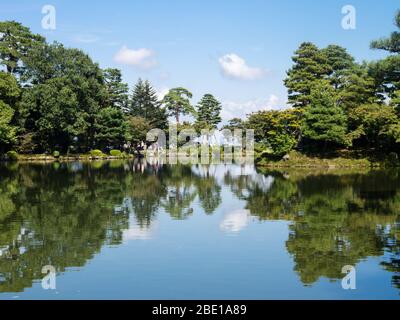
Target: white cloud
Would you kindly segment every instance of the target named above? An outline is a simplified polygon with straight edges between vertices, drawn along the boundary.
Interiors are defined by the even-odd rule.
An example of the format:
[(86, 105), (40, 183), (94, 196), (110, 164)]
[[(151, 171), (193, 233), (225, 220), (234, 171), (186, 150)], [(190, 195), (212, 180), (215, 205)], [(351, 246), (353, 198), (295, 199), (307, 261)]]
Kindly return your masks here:
[(238, 102), (228, 101), (224, 102), (221, 114), (224, 121), (227, 121), (235, 117), (245, 119), (246, 115), (256, 111), (265, 110), (271, 110), (277, 108), (280, 102), (279, 96), (272, 94), (266, 99), (258, 99), (250, 100), (243, 102)]
[(255, 80), (263, 78), (265, 76), (266, 70), (261, 68), (251, 67), (247, 65), (246, 61), (235, 53), (230, 53), (232, 54), (227, 54), (219, 58), (219, 62), (223, 75), (229, 78), (235, 79), (246, 80)]
[(149, 49), (144, 48), (136, 49), (130, 49), (125, 46), (123, 46), (116, 54), (114, 57), (114, 61), (121, 64), (124, 64), (145, 69), (148, 69), (155, 66), (157, 62), (155, 58), (155, 52)]
[(159, 100), (162, 100), (169, 91), (169, 88), (165, 87), (161, 88), (157, 90), (156, 91), (157, 96)]

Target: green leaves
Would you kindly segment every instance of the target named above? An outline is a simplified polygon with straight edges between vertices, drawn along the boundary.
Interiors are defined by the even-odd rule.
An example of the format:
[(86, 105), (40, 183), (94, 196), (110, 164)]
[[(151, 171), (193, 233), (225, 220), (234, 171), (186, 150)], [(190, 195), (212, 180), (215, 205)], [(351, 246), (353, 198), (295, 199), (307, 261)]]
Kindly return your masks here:
[(168, 122), (168, 116), (166, 111), (161, 105), (161, 103), (158, 99), (156, 92), (148, 81), (146, 80), (139, 79), (138, 83), (135, 86), (130, 102), (129, 110), (129, 114), (133, 116), (142, 117), (147, 121), (152, 128), (166, 129)]
[(7, 72), (14, 74), (22, 74), (24, 70), (24, 67), (21, 62), (27, 57), (31, 49), (38, 45), (44, 44), (44, 38), (39, 35), (31, 33), (30, 29), (15, 21), (5, 21), (0, 23), (0, 64), (6, 66)]
[(164, 98), (162, 102), (166, 107), (170, 114), (170, 116), (174, 116), (178, 125), (179, 123), (180, 114), (181, 115), (195, 114), (195, 111), (193, 107), (190, 103), (190, 99), (192, 98), (192, 93), (186, 89), (181, 87), (171, 89), (168, 93)]
[(254, 130), (255, 140), (261, 152), (270, 149), (275, 156), (282, 156), (292, 150), (296, 145), (298, 140), (300, 124), (296, 111), (292, 109), (280, 111), (275, 110), (269, 111), (261, 111), (250, 114), (248, 120), (245, 124), (246, 127)]
[(197, 114), (195, 126), (199, 129), (210, 129), (208, 130), (216, 129), (218, 124), (221, 122), (221, 118), (220, 113), (222, 108), (221, 104), (213, 95), (209, 94), (205, 94), (202, 98), (198, 104), (197, 109)]
[(290, 104), (294, 107), (304, 107), (310, 103), (310, 95), (312, 86), (315, 81), (325, 78), (332, 72), (332, 66), (329, 65), (328, 58), (325, 53), (318, 49), (318, 47), (311, 43), (307, 42), (301, 44), (293, 57), (294, 66), (287, 72), (287, 77), (284, 81), (289, 93), (288, 99)]
[(128, 123), (122, 110), (118, 108), (114, 107), (106, 107), (108, 108), (101, 109), (97, 116), (96, 120), (95, 131), (95, 144), (104, 150), (107, 147), (111, 147), (121, 149), (123, 145), (126, 140), (126, 136), (128, 128)]
[[(400, 53), (400, 32), (394, 30), (388, 38), (384, 38), (377, 40), (371, 42), (371, 48), (374, 49), (379, 49), (387, 51), (391, 53)], [(400, 11), (398, 11), (395, 18), (395, 24), (400, 30)]]
[(310, 104), (304, 110), (302, 128), (302, 133), (304, 137), (315, 141), (319, 141), (325, 143), (331, 143), (341, 145), (348, 145), (349, 143), (347, 137), (347, 119), (344, 112), (336, 103), (336, 99), (335, 92), (328, 82), (322, 81), (312, 89), (310, 97)]
[(16, 142), (17, 127), (12, 123), (14, 118), (16, 103), (20, 95), (20, 89), (16, 80), (14, 76), (10, 74), (4, 72), (0, 72), (0, 151), (2, 148), (2, 146), (12, 144)]

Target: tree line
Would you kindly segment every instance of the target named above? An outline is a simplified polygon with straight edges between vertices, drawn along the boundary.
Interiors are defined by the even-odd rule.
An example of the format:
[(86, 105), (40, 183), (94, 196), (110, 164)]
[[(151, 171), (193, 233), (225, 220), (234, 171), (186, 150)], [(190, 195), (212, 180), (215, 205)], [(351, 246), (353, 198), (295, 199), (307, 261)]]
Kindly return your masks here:
[(250, 114), (246, 120), (232, 119), (227, 127), (232, 128), (248, 127), (254, 129), (259, 150), (278, 156), (284, 155), (293, 149), (304, 151), (350, 149), (398, 152), (400, 143), (400, 10), (394, 19), (398, 30), (391, 33), (389, 37), (379, 39), (371, 42), (371, 49), (387, 51), (388, 57), (378, 61), (357, 63), (344, 47), (336, 45), (330, 45), (322, 49), (309, 42), (302, 43), (292, 57), (293, 65), (288, 72), (284, 83), (288, 90), (288, 102), (291, 108), (280, 111), (261, 111)]
[[(33, 33), (26, 27), (14, 21), (0, 22), (0, 63), (4, 70), (0, 71), (0, 154), (13, 149), (21, 153), (66, 152), (81, 153), (97, 148), (103, 150), (113, 148), (121, 149), (126, 144), (136, 146), (145, 140), (147, 131), (154, 128), (167, 130), (169, 117), (173, 117), (178, 125), (178, 131), (184, 128), (215, 130), (221, 122), (221, 104), (212, 94), (205, 94), (195, 107), (191, 104), (192, 92), (181, 87), (171, 89), (162, 100), (158, 99), (156, 91), (147, 80), (139, 80), (130, 94), (128, 85), (122, 81), (121, 71), (117, 69), (103, 69), (81, 50), (65, 47), (57, 42), (50, 44), (41, 36)], [(388, 56), (382, 60), (358, 63), (342, 46), (331, 45), (321, 49), (311, 42), (303, 42), (292, 57), (293, 65), (288, 72), (284, 83), (288, 90), (289, 109), (253, 112), (244, 119), (233, 118), (223, 127), (229, 129), (255, 129), (256, 149), (262, 153), (280, 157), (295, 149), (302, 151), (325, 150), (357, 150), (398, 152), (400, 141), (400, 34), (398, 29), (386, 37), (371, 42), (371, 49), (387, 51)], [(184, 115), (190, 115), (195, 119), (194, 123), (180, 121)], [(400, 30), (400, 10), (395, 17), (395, 24)]]
[(163, 100), (158, 99), (156, 91), (147, 80), (139, 79), (130, 94), (128, 84), (123, 82), (121, 71), (117, 69), (103, 69), (81, 50), (66, 47), (56, 42), (49, 44), (42, 36), (32, 33), (30, 29), (15, 21), (0, 22), (0, 65), (4, 68), (0, 72), (0, 154), (13, 149), (21, 153), (50, 153), (56, 150), (60, 152), (86, 152), (95, 148), (103, 150), (114, 148), (121, 150), (125, 144), (136, 146), (146, 138), (146, 133), (152, 128), (167, 129), (169, 116), (174, 117), (179, 124), (181, 115), (192, 114), (195, 118), (197, 127), (215, 127), (220, 121), (221, 104), (210, 94), (205, 94), (196, 107), (191, 105), (192, 94), (186, 88), (172, 88)]

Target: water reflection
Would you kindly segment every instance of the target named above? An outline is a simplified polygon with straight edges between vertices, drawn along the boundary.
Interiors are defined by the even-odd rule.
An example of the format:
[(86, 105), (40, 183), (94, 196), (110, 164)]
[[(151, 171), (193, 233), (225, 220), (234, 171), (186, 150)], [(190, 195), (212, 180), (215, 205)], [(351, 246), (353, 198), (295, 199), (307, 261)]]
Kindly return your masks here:
[(70, 267), (82, 267), (99, 252), (103, 246), (117, 246), (127, 241), (146, 240), (153, 239), (160, 215), (165, 213), (175, 220), (184, 220), (198, 214), (212, 215), (233, 198), (243, 200), (244, 206), (234, 211), (223, 213), (219, 228), (223, 233), (238, 234), (250, 226), (252, 218), (260, 221), (275, 220), (291, 221), (286, 247), (294, 262), (294, 269), (304, 285), (312, 285), (322, 277), (337, 279), (342, 277), (341, 270), (344, 265), (354, 265), (369, 257), (381, 257), (381, 267), (392, 273), (392, 284), (400, 289), (400, 243), (399, 239), (400, 179), (398, 171), (346, 172), (258, 171), (249, 166), (222, 165), (168, 166), (156, 160), (149, 163), (138, 161), (127, 162), (123, 161), (36, 165), (10, 164), (0, 166), (0, 292), (18, 292), (30, 287), (35, 280), (42, 278), (41, 267), (50, 264), (55, 266), (58, 272), (63, 272)]
[(239, 232), (247, 226), (249, 221), (250, 215), (250, 211), (248, 210), (237, 210), (226, 215), (220, 225), (220, 229), (225, 232), (230, 233), (237, 233)]

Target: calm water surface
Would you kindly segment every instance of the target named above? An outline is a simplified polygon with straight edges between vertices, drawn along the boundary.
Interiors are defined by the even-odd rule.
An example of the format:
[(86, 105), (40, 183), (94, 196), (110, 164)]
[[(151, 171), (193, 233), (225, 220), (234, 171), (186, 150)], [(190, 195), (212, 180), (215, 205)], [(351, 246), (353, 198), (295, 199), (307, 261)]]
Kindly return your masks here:
[[(345, 171), (261, 171), (249, 166), (225, 165), (195, 166), (172, 166), (134, 162), (104, 162), (55, 164), (0, 164), (0, 299), (227, 299), (369, 299), (400, 298), (400, 175), (398, 170), (361, 172)], [(44, 290), (41, 285), (42, 269), (46, 265), (52, 265), (57, 269), (56, 290)], [(356, 290), (342, 290), (342, 268), (345, 264), (356, 267)]]

